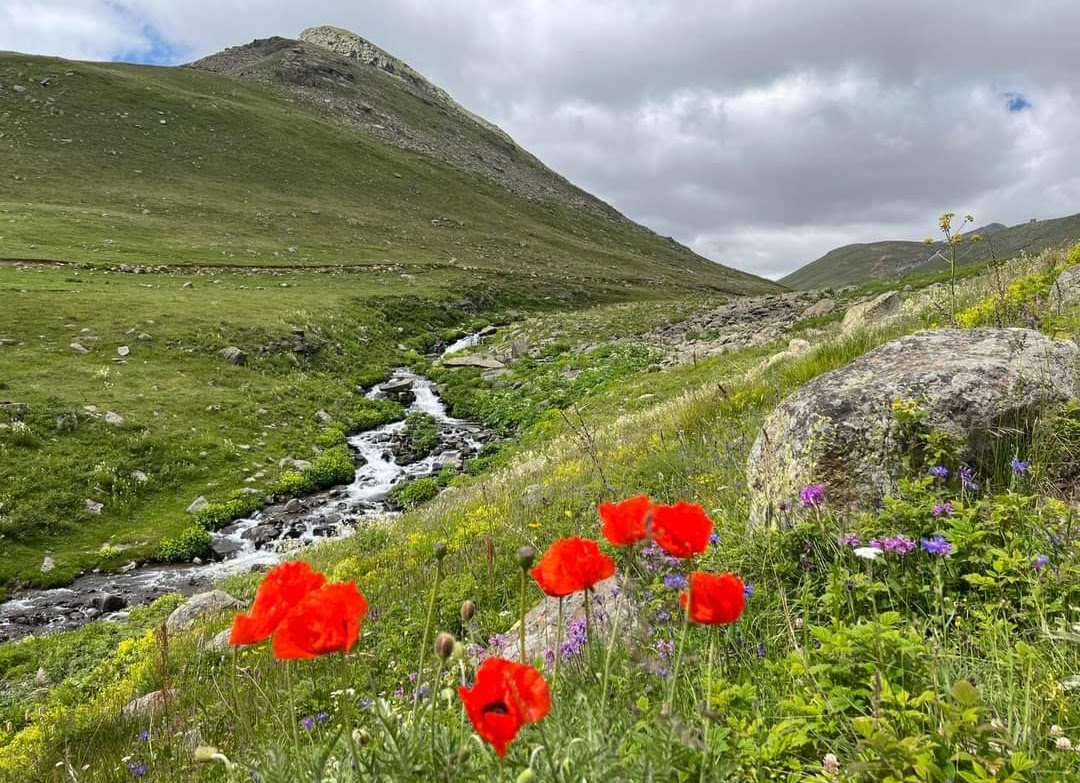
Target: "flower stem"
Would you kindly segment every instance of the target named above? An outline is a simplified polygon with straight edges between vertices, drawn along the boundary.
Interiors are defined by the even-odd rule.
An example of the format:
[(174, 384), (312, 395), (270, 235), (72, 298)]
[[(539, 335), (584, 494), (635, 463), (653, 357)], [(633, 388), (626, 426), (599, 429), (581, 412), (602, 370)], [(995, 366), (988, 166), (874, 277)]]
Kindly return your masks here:
[(668, 699), (662, 712), (670, 714), (672, 710), (677, 682), (690, 622), (689, 620), (692, 604), (692, 580), (688, 579), (687, 598), (687, 604), (683, 614), (683, 619), (679, 643), (672, 672)]
[(526, 663), (526, 640), (525, 626), (526, 604), (527, 577), (528, 573), (526, 569), (522, 569), (521, 580), (520, 600), (519, 623), (519, 631), (520, 663)]
[(605, 652), (605, 658), (602, 682), (602, 688), (601, 707), (606, 706), (610, 668), (617, 637), (623, 606), (626, 600), (626, 593), (628, 589), (633, 553), (632, 548), (626, 558), (622, 583), (617, 599), (616, 610), (608, 646)]
[(428, 648), (430, 636), (434, 619), (436, 599), (441, 580), (441, 560), (437, 560), (435, 577), (429, 600), (417, 668), (416, 686), (413, 695), (413, 701), (412, 722), (415, 727), (419, 703), (419, 689), (423, 679), (424, 662)]
[(586, 588), (583, 595), (584, 610), (586, 623), (586, 634), (585, 641), (586, 659), (588, 660), (593, 647), (593, 643), (591, 623), (591, 588)]
[(287, 695), (289, 704), (295, 755), (298, 759), (300, 755), (300, 748), (298, 726), (298, 720), (295, 702), (295, 698), (291, 674), (292, 660), (285, 660), (285, 674)]
[(705, 760), (701, 768), (700, 782), (704, 783), (706, 779), (706, 769), (711, 761), (711, 756), (709, 744), (709, 737), (711, 720), (709, 714), (711, 710), (711, 699), (715, 646), (718, 629), (714, 627), (710, 629), (707, 667), (704, 691), (705, 705), (703, 711), (703, 740)]
[(563, 635), (564, 613), (564, 598), (560, 596), (558, 605), (557, 628), (557, 632), (555, 654), (555, 663), (551, 689), (554, 691), (558, 681), (559, 672), (561, 657), (561, 647)]

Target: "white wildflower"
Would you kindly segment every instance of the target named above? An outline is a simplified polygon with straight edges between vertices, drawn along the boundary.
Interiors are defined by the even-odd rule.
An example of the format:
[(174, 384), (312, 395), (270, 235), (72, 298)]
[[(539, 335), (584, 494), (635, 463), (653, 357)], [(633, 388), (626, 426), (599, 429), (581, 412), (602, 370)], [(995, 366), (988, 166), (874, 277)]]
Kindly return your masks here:
[(868, 546), (866, 547), (859, 547), (854, 549), (853, 552), (856, 557), (872, 561), (883, 554), (883, 550), (877, 547)]

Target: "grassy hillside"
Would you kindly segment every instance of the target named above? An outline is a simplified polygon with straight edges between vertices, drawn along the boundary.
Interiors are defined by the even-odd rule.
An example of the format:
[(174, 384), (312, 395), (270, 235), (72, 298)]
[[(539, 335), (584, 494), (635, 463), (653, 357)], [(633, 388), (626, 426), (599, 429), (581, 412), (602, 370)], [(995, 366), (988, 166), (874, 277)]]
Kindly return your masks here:
[[(948, 246), (943, 242), (884, 241), (871, 243), (847, 245), (837, 248), (781, 279), (781, 284), (799, 291), (860, 284), (876, 280), (887, 280), (938, 271), (948, 267)], [(983, 242), (962, 245), (957, 252), (957, 265), (977, 265), (991, 260), (1012, 258), (1023, 252), (1033, 253), (1070, 244), (1080, 238), (1080, 214), (1059, 218), (1025, 223), (985, 233)]]
[[(901, 489), (879, 512), (841, 517), (829, 507), (794, 508), (783, 527), (746, 533), (745, 456), (763, 419), (786, 393), (899, 334), (941, 324), (940, 290), (915, 293), (912, 314), (883, 331), (819, 334), (809, 354), (749, 373), (771, 349), (742, 352), (662, 371), (646, 366), (579, 399), (580, 421), (566, 422), (549, 410), (492, 474), (456, 481), (452, 492), (394, 521), (307, 553), (331, 580), (356, 579), (372, 605), (355, 652), (284, 664), (263, 644), (222, 654), (207, 643), (231, 618), (211, 618), (188, 634), (164, 636), (153, 628), (177, 602), (169, 599), (121, 624), (96, 624), (74, 633), (0, 646), (0, 778), (120, 783), (135, 776), (157, 781), (476, 780), (621, 780), (834, 781), (1049, 781), (1077, 779), (1079, 637), (1073, 627), (1080, 576), (1074, 512), (1057, 494), (1056, 471), (1075, 463), (1080, 437), (1076, 410), (1047, 411), (1036, 432), (1019, 441), (1005, 432), (999, 463), (980, 466), (975, 490), (953, 476), (939, 482), (913, 461)], [(633, 559), (615, 551), (620, 577), (635, 603), (634, 624), (613, 648), (604, 632), (568, 645), (557, 681), (550, 662), (536, 661), (552, 685), (551, 714), (522, 729), (503, 760), (476, 737), (455, 693), (459, 682), (472, 682), (480, 653), (512, 634), (523, 579), (514, 554), (525, 543), (542, 551), (562, 535), (598, 536), (595, 501), (642, 492), (663, 503), (683, 499), (702, 504), (716, 523), (717, 536), (692, 569), (737, 572), (753, 589), (736, 624), (718, 628), (682, 626), (677, 600), (688, 565), (640, 548)], [(982, 323), (1020, 323), (1014, 302), (1001, 300), (995, 278), (965, 279), (955, 304)], [(861, 561), (840, 537), (907, 535), (916, 550)], [(423, 641), (426, 627), (452, 632), (467, 645), (443, 666)], [(1038, 310), (1039, 321), (1056, 335), (1073, 336), (1080, 328), (1080, 310)], [(123, 717), (119, 708), (129, 699), (161, 687), (171, 694), (157, 713)], [(1057, 257), (1005, 269), (1019, 280), (1045, 275)], [(511, 368), (523, 385), (549, 370), (543, 363), (522, 359)], [(917, 543), (938, 534), (951, 543), (951, 553), (935, 554)], [(224, 586), (247, 599), (258, 576), (244, 576)], [(1027, 287), (1024, 305), (1045, 309), (1044, 291)], [(524, 583), (528, 607), (542, 598), (529, 578)], [(464, 599), (480, 607), (471, 621), (458, 614)], [(618, 609), (598, 602), (592, 622)], [(445, 560), (432, 557), (436, 541), (449, 544)], [(590, 366), (602, 371), (612, 365), (595, 352)], [(577, 348), (593, 337), (567, 330)], [(1027, 463), (1021, 472), (1009, 466), (1014, 454)]]
[[(274, 78), (248, 79), (192, 68), (79, 63), (17, 54), (0, 54), (0, 154), (5, 162), (0, 180), (0, 257), (69, 260), (102, 264), (395, 265), (414, 274), (449, 265), (512, 275), (524, 274), (565, 287), (603, 293), (621, 286), (742, 292), (772, 289), (771, 283), (711, 263), (629, 221), (593, 199), (557, 197), (570, 187), (496, 133), (451, 114), (381, 71), (347, 61), (315, 46), (300, 68), (328, 59), (353, 78), (318, 87), (294, 86), (279, 62), (291, 48), (258, 59), (251, 72), (270, 70)], [(428, 155), (367, 133), (334, 114), (335, 101), (320, 99), (322, 89), (359, 98), (374, 113), (401, 118), (401, 133), (415, 127), (446, 136), (482, 155), (488, 147), (518, 159), (549, 198), (516, 194), (491, 178), (455, 164), (433, 147)]]

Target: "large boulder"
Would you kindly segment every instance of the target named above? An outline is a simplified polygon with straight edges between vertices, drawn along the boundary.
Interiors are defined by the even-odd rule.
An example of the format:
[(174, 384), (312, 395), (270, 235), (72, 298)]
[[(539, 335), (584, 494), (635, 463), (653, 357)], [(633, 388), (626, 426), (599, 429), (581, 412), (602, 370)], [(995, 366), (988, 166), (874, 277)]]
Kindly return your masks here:
[(166, 620), (166, 629), (171, 633), (187, 629), (207, 618), (215, 616), (221, 616), (243, 608), (244, 604), (222, 590), (212, 590), (192, 597), (175, 609)]
[(891, 291), (882, 294), (872, 300), (855, 305), (846, 312), (841, 325), (842, 331), (846, 333), (861, 328), (883, 324), (900, 315), (903, 308), (904, 299), (897, 291)]
[(1050, 294), (1050, 302), (1055, 311), (1061, 311), (1080, 304), (1080, 264), (1075, 264), (1062, 271), (1056, 280)]
[(978, 466), (1001, 427), (1025, 427), (1052, 406), (1080, 397), (1080, 346), (1026, 329), (945, 329), (906, 336), (874, 349), (845, 367), (818, 376), (783, 401), (768, 418), (750, 452), (747, 477), (751, 496), (751, 524), (766, 524), (775, 518), (776, 508), (797, 498), (800, 488), (811, 483), (825, 483), (829, 506), (835, 509), (870, 508), (895, 489), (904, 449), (891, 409), (894, 400), (915, 400), (926, 412), (926, 425), (955, 435), (964, 445), (967, 459)]

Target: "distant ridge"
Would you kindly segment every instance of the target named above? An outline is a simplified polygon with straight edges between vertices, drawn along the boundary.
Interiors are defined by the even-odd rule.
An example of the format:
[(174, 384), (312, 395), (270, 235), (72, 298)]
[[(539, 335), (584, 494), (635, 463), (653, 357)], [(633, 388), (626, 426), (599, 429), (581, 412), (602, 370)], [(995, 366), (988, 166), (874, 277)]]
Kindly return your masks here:
[[(780, 284), (799, 290), (806, 290), (851, 285), (936, 271), (948, 267), (948, 248), (944, 242), (927, 243), (915, 241), (882, 241), (878, 242), (847, 245), (837, 248), (779, 280)], [(957, 253), (958, 265), (969, 265), (985, 262), (994, 257), (1007, 259), (1025, 251), (1034, 252), (1072, 242), (1080, 239), (1080, 213), (1070, 216), (1047, 220), (1034, 220), (1009, 227), (999, 223), (992, 223), (965, 233), (982, 235), (986, 241), (962, 244)]]

